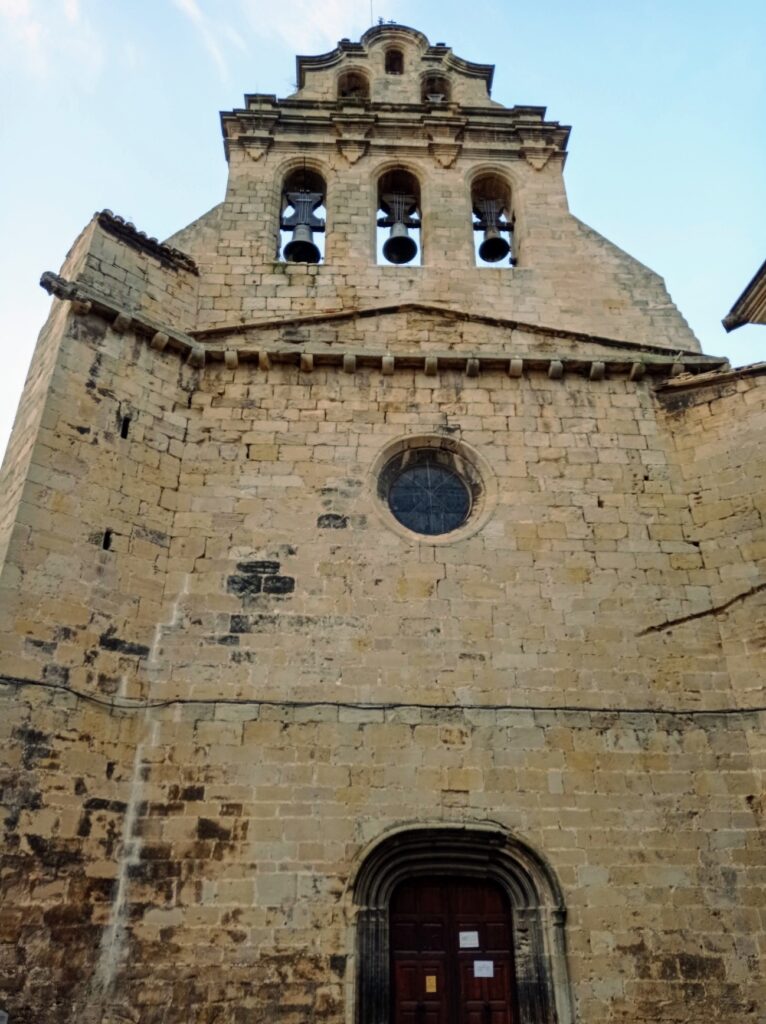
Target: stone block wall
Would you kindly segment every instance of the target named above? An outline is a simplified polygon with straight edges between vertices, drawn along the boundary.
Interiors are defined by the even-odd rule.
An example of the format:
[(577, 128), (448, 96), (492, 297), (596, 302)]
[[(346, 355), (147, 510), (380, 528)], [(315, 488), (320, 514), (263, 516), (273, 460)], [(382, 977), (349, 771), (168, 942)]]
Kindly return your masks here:
[[(761, 721), (730, 667), (725, 617), (709, 612), (744, 565), (755, 566), (756, 523), (737, 549), (698, 537), (701, 486), (711, 522), (723, 464), (704, 465), (727, 434), (722, 406), (712, 444), (692, 452), (699, 398), (673, 409), (684, 378), (655, 394), (655, 381), (567, 374), (443, 371), (332, 367), (188, 365), (91, 314), (69, 317), (18, 520), (29, 531), (27, 543), (12, 543), (5, 571), (25, 584), (4, 591), (3, 673), (13, 695), (6, 726), (5, 1001), (13, 1020), (214, 1021), (353, 1019), (356, 953), (351, 879), (369, 843), (401, 825), (491, 821), (543, 853), (561, 884), (568, 912), (569, 967), (577, 1021), (758, 1021), (762, 839)], [(487, 489), (480, 528), (451, 543), (417, 542), (395, 525), (376, 495), (375, 475), (390, 444), (411, 434), (476, 451)], [(395, 331), (404, 351), (441, 345), (441, 318), (401, 313)], [(757, 494), (745, 420), (736, 411), (741, 493)], [(717, 390), (753, 407), (763, 378), (724, 376)], [(371, 318), (354, 327), (360, 353), (375, 348), (386, 320)], [(739, 628), (758, 632), (756, 595), (738, 603)], [(132, 415), (127, 439), (118, 430), (128, 406)], [(487, 348), (503, 345), (485, 326)]]
[[(303, 90), (286, 102), (259, 96), (223, 119), (231, 171), (226, 200), (163, 246), (105, 211), (84, 231), (62, 273), (43, 278), (57, 298), (38, 347), (0, 485), (0, 656), (3, 846), (0, 922), (0, 1004), (14, 1024), (241, 1024), (357, 1021), (360, 905), (355, 884), (368, 853), (384, 837), (413, 828), (487, 828), (534, 851), (562, 891), (568, 966), (557, 979), (558, 1024), (761, 1024), (763, 993), (764, 545), (763, 366), (735, 373), (703, 355), (658, 277), (569, 215), (561, 178), (566, 132), (535, 107), (502, 111), (486, 95), (491, 69), (465, 62), (408, 29), (384, 26), (322, 58), (301, 58)], [(458, 455), (472, 467), (473, 515), (457, 533), (429, 541), (394, 521), (379, 480), (393, 453), (421, 443)], [(282, 180), (305, 154), (329, 185), (326, 262), (316, 267), (274, 260)], [(423, 267), (376, 267), (373, 228), (377, 174), (403, 160), (422, 180)], [(469, 181), (487, 167), (506, 175), (513, 192), (519, 266), (493, 270), (473, 266)], [(336, 102), (337, 74), (355, 60), (374, 70), (374, 108)], [(454, 75), (454, 106), (434, 111), (411, 99), (425, 67)], [(380, 78), (386, 44), (404, 47), (405, 75)], [(539, 1019), (518, 1024), (555, 1024), (534, 991)]]

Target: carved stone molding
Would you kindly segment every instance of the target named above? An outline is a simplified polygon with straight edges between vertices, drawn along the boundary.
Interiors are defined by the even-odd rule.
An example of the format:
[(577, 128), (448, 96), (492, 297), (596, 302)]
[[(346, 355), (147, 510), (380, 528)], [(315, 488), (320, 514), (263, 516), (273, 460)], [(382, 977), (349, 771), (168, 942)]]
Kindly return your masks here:
[(272, 136), (262, 136), (260, 137), (241, 137), (233, 141), (237, 141), (249, 158), (257, 163), (269, 150), (273, 144), (274, 140)]
[(526, 148), (522, 148), (520, 152), (523, 157), (535, 170), (540, 171), (546, 166), (555, 152), (553, 148), (539, 149), (535, 148), (531, 149)]
[(338, 139), (337, 144), (338, 149), (342, 157), (351, 165), (355, 164), (366, 155), (369, 149), (369, 140)]
[(459, 155), (462, 149), (462, 143), (449, 143), (432, 141), (429, 145), (429, 151), (437, 163), (445, 169), (452, 167)]

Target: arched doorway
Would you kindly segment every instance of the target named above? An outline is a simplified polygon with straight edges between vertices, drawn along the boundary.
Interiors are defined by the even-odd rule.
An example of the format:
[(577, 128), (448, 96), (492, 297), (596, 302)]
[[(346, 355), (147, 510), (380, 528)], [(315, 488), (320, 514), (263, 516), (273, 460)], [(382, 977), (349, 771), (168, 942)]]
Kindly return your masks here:
[[(356, 1024), (573, 1024), (564, 942), (564, 905), (557, 881), (544, 861), (524, 844), (494, 826), (443, 826), (402, 828), (384, 837), (369, 850), (352, 882), (357, 926), (356, 959)], [(443, 994), (443, 999), (422, 998)]]

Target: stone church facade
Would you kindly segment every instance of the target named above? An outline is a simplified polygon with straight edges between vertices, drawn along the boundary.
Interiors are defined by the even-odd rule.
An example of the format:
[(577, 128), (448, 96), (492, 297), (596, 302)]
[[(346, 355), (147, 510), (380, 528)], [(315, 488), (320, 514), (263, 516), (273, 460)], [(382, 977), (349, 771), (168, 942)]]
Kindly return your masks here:
[(381, 25), (321, 56), (298, 58), (299, 90), (287, 99), (255, 94), (221, 119), (230, 174), (225, 201), (162, 244), (105, 210), (77, 238), (60, 272), (42, 277), (54, 300), (31, 366), (0, 486), (0, 673), (4, 832), (0, 921), (0, 1006), (12, 1024), (95, 1021), (117, 1024), (680, 1024), (764, 1022), (763, 682), (766, 675), (766, 378), (763, 365), (736, 370), (704, 353), (657, 276), (569, 213), (562, 176), (569, 131), (533, 106), (504, 107), (490, 99), (492, 67), (470, 63), (405, 26)]

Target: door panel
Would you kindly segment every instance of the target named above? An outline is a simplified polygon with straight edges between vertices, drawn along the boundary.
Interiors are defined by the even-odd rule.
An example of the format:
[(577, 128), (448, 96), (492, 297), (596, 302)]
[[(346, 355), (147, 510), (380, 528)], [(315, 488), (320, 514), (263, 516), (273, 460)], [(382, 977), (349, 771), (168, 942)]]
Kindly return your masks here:
[(484, 879), (413, 879), (400, 885), (394, 892), (390, 907), (391, 978), (392, 984), (392, 1024), (513, 1024), (513, 972), (510, 910), (507, 898), (499, 886)]

